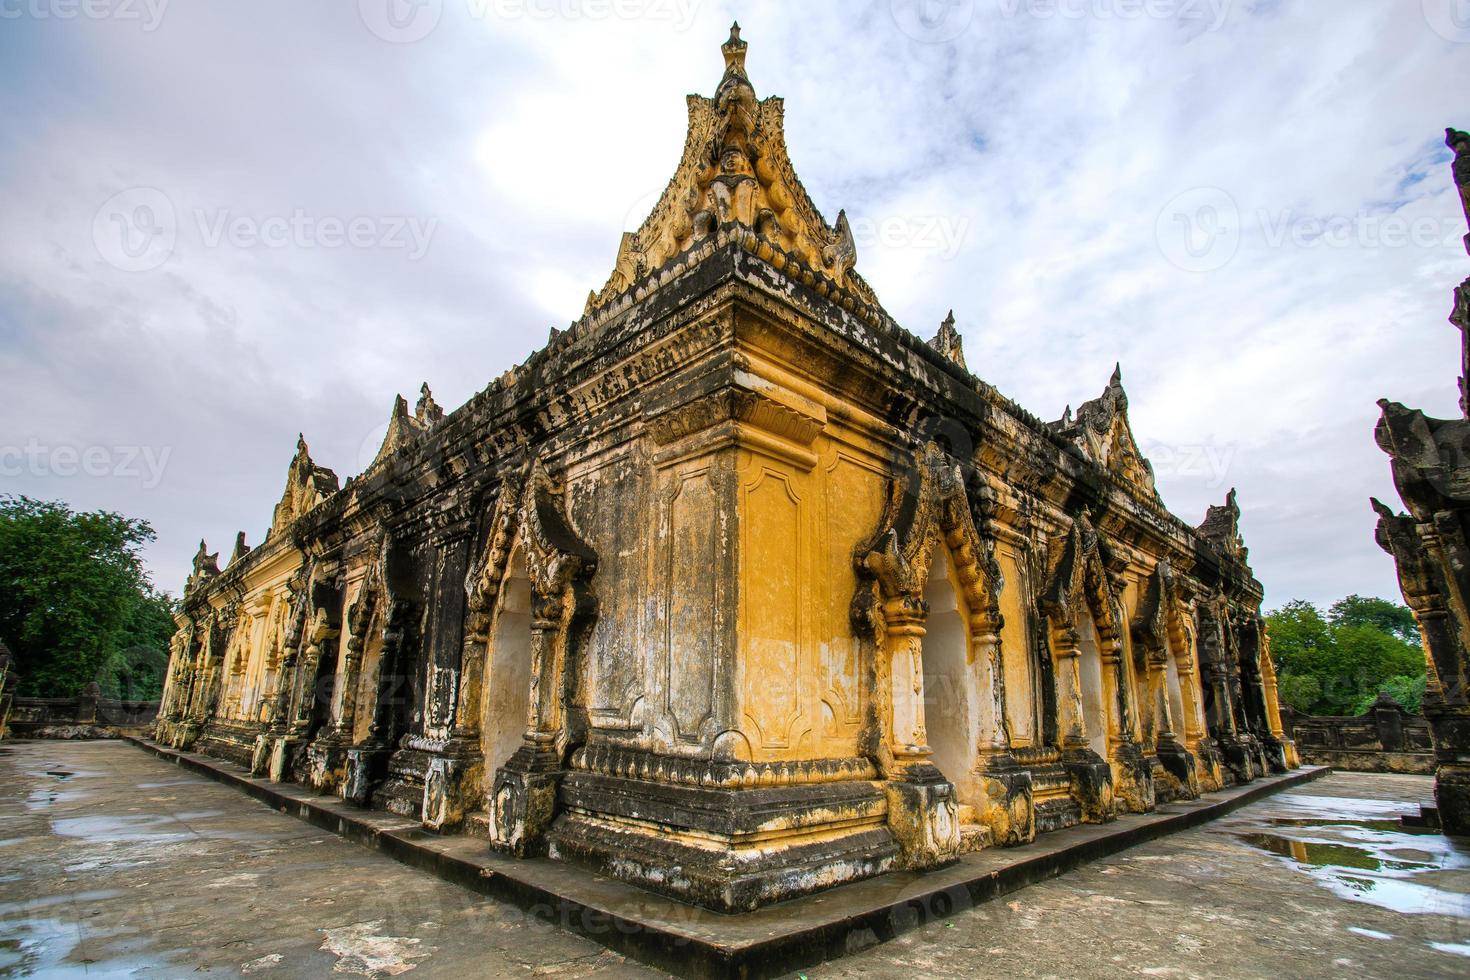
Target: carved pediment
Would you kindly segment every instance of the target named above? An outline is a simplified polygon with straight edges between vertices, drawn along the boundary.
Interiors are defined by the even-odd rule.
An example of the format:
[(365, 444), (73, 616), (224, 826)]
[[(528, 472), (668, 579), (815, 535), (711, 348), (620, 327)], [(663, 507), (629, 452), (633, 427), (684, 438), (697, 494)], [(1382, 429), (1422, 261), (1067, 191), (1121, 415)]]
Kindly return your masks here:
[(1130, 632), (1136, 647), (1156, 656), (1166, 655), (1172, 648), (1176, 656), (1187, 654), (1187, 643), (1185, 625), (1188, 615), (1181, 597), (1171, 564), (1166, 558), (1159, 561), (1144, 583), (1139, 603), (1130, 626)]
[(198, 550), (195, 555), (192, 562), (192, 572), (186, 581), (185, 590), (186, 595), (197, 588), (206, 581), (220, 574), (218, 559), (220, 554), (208, 552), (205, 540), (201, 539)]
[(745, 71), (746, 44), (736, 23), (722, 49), (726, 69), (713, 98), (688, 95), (688, 128), (683, 156), (675, 174), (642, 226), (622, 236), (614, 271), (604, 287), (588, 296), (587, 311), (591, 312), (714, 233), (719, 227), (733, 223), (747, 228), (772, 247), (799, 257), (806, 265), (872, 304), (872, 290), (855, 274), (856, 245), (844, 212), (839, 212), (835, 225), (828, 225), (797, 178), (784, 140), (784, 105), (778, 96), (758, 100)]
[(355, 654), (363, 650), (371, 627), (381, 606), (385, 591), (385, 569), (390, 548), (389, 540), (384, 536), (362, 582), (346, 615), (346, 625), (349, 636), (349, 650)]
[(977, 531), (962, 469), (933, 442), (925, 446), (908, 477), (893, 481), (878, 529), (866, 544), (859, 547), (854, 558), (860, 576), (877, 584), (881, 598), (921, 598), (938, 547), (942, 544), (950, 548), (970, 612), (985, 619), (991, 629), (1000, 628), (999, 596), (1001, 587), (999, 567), (990, 548)]
[(1120, 366), (1116, 366), (1108, 385), (1100, 397), (1084, 403), (1073, 416), (1070, 405), (1060, 421), (1052, 423), (1052, 428), (1075, 444), (1087, 458), (1107, 470), (1122, 482), (1153, 498), (1158, 497), (1153, 466), (1143, 455), (1133, 435), (1128, 418), (1128, 400), (1122, 384)]
[(434, 400), (428, 384), (424, 383), (420, 390), (420, 397), (413, 412), (409, 412), (407, 400), (401, 395), (396, 395), (384, 439), (368, 469), (371, 469), (384, 459), (393, 455), (416, 441), (434, 428), (443, 420), (445, 412)]
[(528, 574), (537, 595), (555, 600), (570, 595), (579, 615), (586, 615), (592, 607), (592, 596), (584, 585), (597, 572), (598, 556), (573, 527), (566, 509), (565, 490), (551, 479), (544, 464), (538, 459), (523, 476), (506, 479), (498, 492), (481, 556), (466, 579), (467, 609), (466, 640), (482, 642), (487, 638), (493, 611), (512, 551), (518, 543), (522, 548)]
[(293, 522), (340, 488), (338, 478), (332, 470), (318, 466), (313, 462), (303, 436), (299, 436), (296, 453), (288, 469), (287, 483), (281, 499), (274, 510), (270, 534), (275, 535), (286, 531)]
[(954, 312), (950, 310), (942, 323), (936, 336), (929, 341), (929, 346), (963, 369), (967, 370), (963, 347), (963, 339), (956, 327)]
[(1225, 554), (1244, 562), (1248, 557), (1248, 551), (1245, 547), (1239, 529), (1240, 510), (1236, 500), (1236, 491), (1233, 487), (1228, 493), (1224, 505), (1213, 505), (1208, 508), (1205, 520), (1196, 530), (1207, 541)]
[(1052, 545), (1048, 585), (1042, 595), (1041, 604), (1043, 612), (1059, 627), (1070, 628), (1084, 607), (1090, 614), (1104, 641), (1115, 640), (1118, 632), (1115, 597), (1104, 560), (1100, 538), (1085, 511), (1073, 519), (1065, 535)]

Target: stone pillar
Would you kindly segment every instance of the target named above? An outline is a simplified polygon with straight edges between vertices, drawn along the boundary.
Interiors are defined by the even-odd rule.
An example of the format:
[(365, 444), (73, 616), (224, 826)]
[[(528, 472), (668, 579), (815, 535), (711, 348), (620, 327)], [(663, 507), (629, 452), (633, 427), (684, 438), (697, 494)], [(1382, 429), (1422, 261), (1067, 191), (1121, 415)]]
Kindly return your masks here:
[(1108, 728), (1108, 742), (1112, 766), (1113, 796), (1117, 802), (1132, 812), (1146, 812), (1153, 809), (1155, 800), (1151, 767), (1144, 757), (1141, 747), (1132, 736), (1130, 693), (1132, 685), (1128, 683), (1126, 665), (1123, 661), (1123, 644), (1118, 636), (1102, 638), (1100, 650)]
[(887, 734), (893, 762), (892, 777), (885, 787), (889, 809), (888, 826), (900, 846), (903, 866), (918, 869), (939, 867), (958, 858), (960, 842), (957, 801), (953, 784), (932, 764), (924, 710), (923, 642), (926, 615), (923, 599), (916, 595), (899, 595), (886, 601), (883, 607), (887, 652), (889, 697)]
[(990, 829), (992, 843), (1002, 846), (1014, 846), (1032, 842), (1036, 835), (1034, 798), (1031, 773), (1018, 765), (1012, 754), (1006, 710), (1003, 655), (998, 614), (987, 612), (972, 617), (970, 625), (978, 696), (979, 728), (977, 741), (979, 786), (983, 797), (976, 808), (978, 820)]
[(884, 617), (888, 648), (890, 690), (888, 730), (891, 748), (897, 765), (928, 760), (932, 754), (927, 742), (924, 702), (922, 644), (925, 633), (925, 614), (921, 598), (902, 596), (884, 603)]
[(1260, 666), (1262, 687), (1264, 692), (1268, 728), (1273, 739), (1280, 747), (1284, 768), (1288, 770), (1297, 768), (1300, 764), (1300, 758), (1294, 741), (1285, 731), (1280, 711), (1277, 676), (1270, 650), (1269, 635), (1262, 626), (1262, 646)]
[(1064, 764), (1071, 783), (1071, 794), (1078, 802), (1083, 822), (1098, 823), (1114, 819), (1111, 765), (1090, 750), (1085, 725), (1081, 693), (1080, 664), (1080, 638), (1074, 625), (1068, 624), (1052, 630), (1052, 649), (1055, 666), (1058, 714), (1058, 736)]
[(998, 625), (990, 615), (978, 615), (971, 619), (972, 652), (976, 673), (976, 689), (981, 697), (978, 706), (979, 735), (977, 748), (981, 755), (1008, 752), (1010, 745), (1006, 729), (1005, 708), (1004, 668), (1001, 660), (1001, 645)]
[(1079, 661), (1080, 653), (1080, 638), (1075, 627), (1069, 624), (1053, 631), (1052, 653), (1055, 665), (1055, 674), (1059, 745), (1064, 750), (1085, 750), (1088, 746), (1084, 725)]

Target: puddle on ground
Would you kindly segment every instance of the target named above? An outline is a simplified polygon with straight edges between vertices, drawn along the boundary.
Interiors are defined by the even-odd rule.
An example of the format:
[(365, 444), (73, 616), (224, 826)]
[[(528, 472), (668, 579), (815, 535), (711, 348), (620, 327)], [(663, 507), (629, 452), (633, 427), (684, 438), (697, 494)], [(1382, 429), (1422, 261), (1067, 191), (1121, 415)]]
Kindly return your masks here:
[(75, 948), (79, 937), (77, 927), (56, 919), (32, 919), (17, 923), (9, 922), (4, 924), (7, 935), (0, 939), (0, 977), (23, 977), (36, 975), (58, 962)]
[(1282, 858), (1339, 897), (1407, 914), (1434, 914), (1470, 919), (1470, 894), (1455, 887), (1470, 888), (1470, 850), (1441, 836), (1406, 833), (1378, 801), (1332, 800), (1347, 805), (1333, 808), (1359, 814), (1361, 819), (1277, 817), (1269, 821), (1282, 832), (1239, 832), (1235, 836), (1252, 846)]
[(1458, 955), (1470, 957), (1470, 944), (1465, 944), (1438, 942), (1430, 942), (1428, 945), (1437, 951), (1451, 953)]
[[(78, 923), (54, 918), (29, 918), (0, 922), (0, 978), (43, 976), (57, 980), (99, 980), (117, 980), (155, 974), (162, 964), (157, 957), (125, 958), (109, 957), (104, 961), (92, 959), (83, 941)], [(183, 976), (183, 971), (166, 975)]]

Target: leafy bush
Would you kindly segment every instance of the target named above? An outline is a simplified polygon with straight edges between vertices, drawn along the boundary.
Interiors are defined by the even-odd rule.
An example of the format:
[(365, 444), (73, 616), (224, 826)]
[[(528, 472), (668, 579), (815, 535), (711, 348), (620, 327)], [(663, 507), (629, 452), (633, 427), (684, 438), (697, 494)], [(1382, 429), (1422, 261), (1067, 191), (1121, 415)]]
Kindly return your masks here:
[(94, 680), (105, 695), (143, 700), (157, 698), (161, 692), (173, 622), (174, 600), (154, 588), (142, 564), (139, 548), (156, 537), (148, 522), (105, 511), (76, 513), (60, 502), (40, 501), (21, 496), (0, 496), (0, 635), (14, 655), (20, 693), (31, 696), (69, 697)]

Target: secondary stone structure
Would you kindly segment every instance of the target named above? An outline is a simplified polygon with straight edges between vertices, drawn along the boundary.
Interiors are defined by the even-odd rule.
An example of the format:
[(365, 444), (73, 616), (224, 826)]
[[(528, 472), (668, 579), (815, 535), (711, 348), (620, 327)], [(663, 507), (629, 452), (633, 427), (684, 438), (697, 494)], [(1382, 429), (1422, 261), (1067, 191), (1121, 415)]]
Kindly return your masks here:
[[(1394, 483), (1409, 513), (1397, 514), (1376, 499), (1371, 502), (1378, 515), (1377, 542), (1395, 558), (1401, 590), (1419, 625), (1427, 662), (1427, 683), (1422, 712), (1428, 718), (1435, 751), (1435, 790), (1439, 821), (1447, 833), (1470, 835), (1470, 654), (1467, 650), (1470, 639), (1470, 387), (1470, 282), (1469, 278), (1456, 287), (1450, 321), (1461, 332), (1462, 374), (1460, 381), (1461, 418), (1441, 420), (1383, 398), (1379, 403), (1382, 413), (1375, 432), (1377, 443), (1391, 458)], [(1466, 217), (1470, 222), (1470, 134), (1449, 128), (1445, 141), (1453, 152), (1452, 174)], [(1464, 240), (1470, 253), (1469, 233)]]
[(421, 820), (427, 828), (480, 835), (506, 853), (568, 860), (716, 910), (737, 911), (895, 869), (940, 867), (971, 848), (1028, 844), (1037, 834), (1293, 768), (1296, 753), (1281, 729), (1271, 658), (1233, 494), (1196, 529), (1167, 512), (1132, 434), (1119, 372), (1093, 401), (1049, 424), (1027, 413), (969, 371), (953, 315), (927, 343), (894, 323), (855, 268), (857, 251), (844, 213), (828, 225), (803, 189), (785, 150), (782, 100), (755, 96), (737, 27), (723, 47), (725, 72), (712, 98), (690, 96), (684, 158), (646, 222), (622, 238), (610, 280), (590, 295), (582, 319), (449, 415), (425, 387), (414, 411), (399, 397), (380, 454), (344, 487), (299, 444), (268, 536), (254, 549), (241, 537), (224, 569), (201, 542), (180, 614), (157, 739)]

